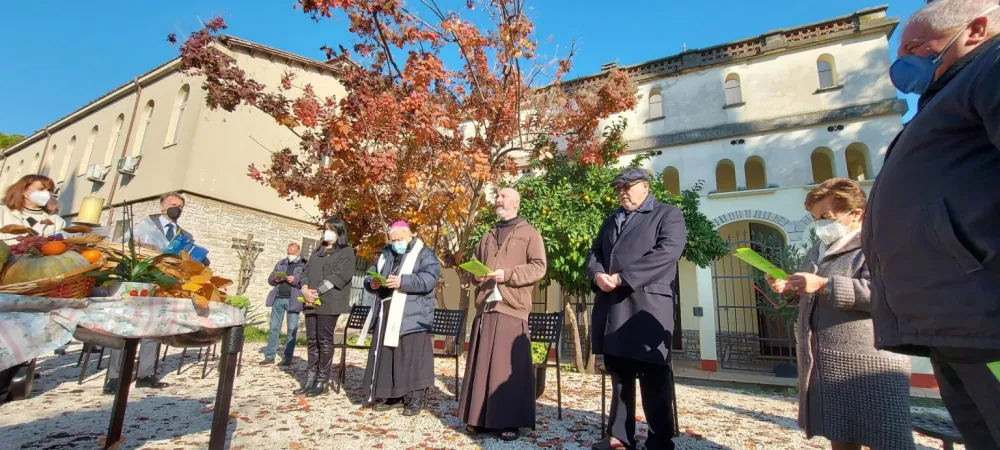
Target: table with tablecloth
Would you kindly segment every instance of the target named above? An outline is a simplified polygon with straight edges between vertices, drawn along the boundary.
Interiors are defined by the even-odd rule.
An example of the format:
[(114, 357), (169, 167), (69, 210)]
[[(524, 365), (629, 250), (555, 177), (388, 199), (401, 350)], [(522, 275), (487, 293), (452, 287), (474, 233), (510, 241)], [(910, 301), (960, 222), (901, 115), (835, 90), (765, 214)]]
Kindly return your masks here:
[(119, 382), (105, 447), (110, 447), (120, 439), (125, 410), (138, 342), (143, 339), (153, 339), (175, 346), (203, 346), (222, 339), (218, 388), (209, 448), (223, 448), (238, 354), (242, 350), (244, 315), (242, 311), (224, 303), (211, 302), (207, 306), (199, 306), (189, 299), (150, 297), (64, 299), (0, 294), (0, 371), (52, 352), (75, 338), (81, 341), (123, 350)]

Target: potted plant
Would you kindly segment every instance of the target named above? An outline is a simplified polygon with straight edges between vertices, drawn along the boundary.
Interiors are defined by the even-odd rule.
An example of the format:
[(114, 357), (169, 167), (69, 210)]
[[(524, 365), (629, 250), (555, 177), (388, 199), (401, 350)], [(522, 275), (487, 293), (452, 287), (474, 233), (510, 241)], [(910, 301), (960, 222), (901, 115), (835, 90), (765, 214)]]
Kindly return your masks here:
[(123, 223), (128, 224), (128, 240), (123, 232), (122, 239), (122, 250), (120, 254), (109, 255), (107, 259), (116, 265), (110, 270), (91, 271), (87, 275), (95, 279), (99, 288), (97, 293), (112, 297), (145, 297), (153, 295), (157, 287), (170, 288), (178, 284), (178, 279), (165, 273), (156, 265), (158, 256), (141, 257), (137, 251), (134, 236), (134, 227), (130, 207), (126, 207), (123, 211)]
[(549, 344), (533, 342), (531, 345), (532, 361), (535, 372), (535, 398), (538, 399), (543, 395), (545, 389), (546, 373), (546, 366), (544, 365), (548, 358)]

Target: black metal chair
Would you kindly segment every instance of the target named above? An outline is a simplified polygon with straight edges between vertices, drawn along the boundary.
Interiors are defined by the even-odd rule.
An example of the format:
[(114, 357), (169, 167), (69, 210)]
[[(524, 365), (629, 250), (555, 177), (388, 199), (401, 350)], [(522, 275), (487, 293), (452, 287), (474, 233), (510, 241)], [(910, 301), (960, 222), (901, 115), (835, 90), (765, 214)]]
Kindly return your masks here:
[(965, 444), (961, 435), (950, 420), (926, 416), (918, 416), (914, 415), (912, 419), (912, 426), (913, 430), (919, 433), (942, 441), (944, 450), (954, 450), (954, 444)]
[(455, 361), (455, 397), (457, 402), (460, 395), (460, 378), (459, 371), (460, 357), (464, 342), (465, 321), (467, 316), (467, 310), (459, 310), (439, 309), (435, 308), (434, 315), (433, 327), (429, 334), (455, 339), (453, 351), (450, 354), (446, 349), (444, 353), (435, 352), (434, 357), (453, 357)]
[[(88, 343), (84, 343), (77, 364), (78, 367), (82, 365), (78, 380), (78, 384), (82, 384), (85, 378), (87, 369), (92, 351), (93, 345)], [(97, 367), (98, 373), (101, 369), (104, 353), (104, 347), (101, 347), (97, 362)]]
[[(600, 368), (601, 376), (601, 439), (605, 438), (607, 433), (606, 426), (607, 402), (606, 383), (606, 379), (608, 375), (606, 368), (602, 363)], [(671, 402), (673, 410), (673, 416), (675, 436), (679, 436), (679, 422), (674, 373), (672, 368), (672, 364), (668, 363), (668, 369), (670, 380)], [(632, 380), (633, 384), (637, 381)]]
[[(561, 352), (559, 347), (561, 344), (561, 335), (563, 319), (563, 311), (551, 313), (529, 313), (528, 324), (531, 343), (537, 343), (546, 344), (546, 361), (534, 367), (555, 367), (557, 378), (557, 393), (558, 419), (562, 421), (561, 390)], [(550, 362), (548, 355), (553, 345), (556, 347), (556, 359), (555, 363)]]
[[(341, 353), (339, 372), (339, 385), (335, 386), (335, 392), (339, 392), (340, 388), (346, 381), (346, 352), (347, 348), (368, 350), (369, 346), (363, 345), (367, 336), (359, 336), (357, 344), (348, 344), (347, 339), (349, 330), (360, 330), (363, 328), (366, 318), (370, 311), (371, 307), (367, 306), (352, 306), (351, 311), (344, 329), (342, 341), (340, 345)], [(374, 329), (374, 325), (369, 328), (368, 333), (372, 334)]]

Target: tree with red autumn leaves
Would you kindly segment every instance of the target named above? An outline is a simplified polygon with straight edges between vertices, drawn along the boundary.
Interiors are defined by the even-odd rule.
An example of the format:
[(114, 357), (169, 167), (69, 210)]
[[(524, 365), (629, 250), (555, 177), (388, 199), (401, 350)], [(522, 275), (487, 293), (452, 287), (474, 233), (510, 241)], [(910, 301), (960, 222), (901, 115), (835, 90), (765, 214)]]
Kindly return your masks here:
[[(213, 44), (227, 26), (220, 17), (190, 36), (180, 48), (186, 72), (203, 77), (208, 107), (232, 111), (241, 106), (259, 109), (301, 138), (299, 147), (276, 150), (265, 169), (251, 164), (248, 175), (288, 198), (313, 198), (323, 213), (346, 218), (362, 255), (370, 255), (384, 244), (389, 223), (401, 219), (408, 220), (448, 267), (465, 261), (477, 224), (477, 215), (489, 200), (489, 189), (517, 175), (517, 157), (523, 165), (565, 150), (582, 162), (600, 164), (609, 157), (599, 132), (600, 121), (636, 106), (636, 89), (625, 74), (614, 70), (583, 80), (563, 83), (562, 78), (571, 67), (572, 49), (563, 57), (545, 58), (536, 52), (535, 29), (522, 0), (469, 0), (462, 6), (488, 26), (485, 30), (454, 12), (446, 12), (433, 0), (405, 2), (401, 0), (298, 0), (299, 7), (315, 21), (346, 15), (356, 39), (351, 49), (323, 47), (328, 58), (349, 61), (340, 80), (346, 89), (344, 98), (320, 98), (311, 86), (295, 87), (292, 74), (285, 74), (279, 86), (267, 86), (253, 79)], [(457, 54), (462, 67), (445, 67), (442, 54)], [(469, 306), (468, 277), (463, 278), (461, 307)]]

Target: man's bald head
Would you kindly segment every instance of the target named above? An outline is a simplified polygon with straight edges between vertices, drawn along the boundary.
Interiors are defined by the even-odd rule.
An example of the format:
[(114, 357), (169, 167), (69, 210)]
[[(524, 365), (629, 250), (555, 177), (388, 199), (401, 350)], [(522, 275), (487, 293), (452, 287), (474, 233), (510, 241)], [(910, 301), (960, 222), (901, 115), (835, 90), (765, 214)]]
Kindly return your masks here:
[(518, 192), (511, 188), (504, 188), (499, 191), (495, 203), (495, 211), (501, 220), (510, 220), (517, 216), (520, 208), (520, 196)]

